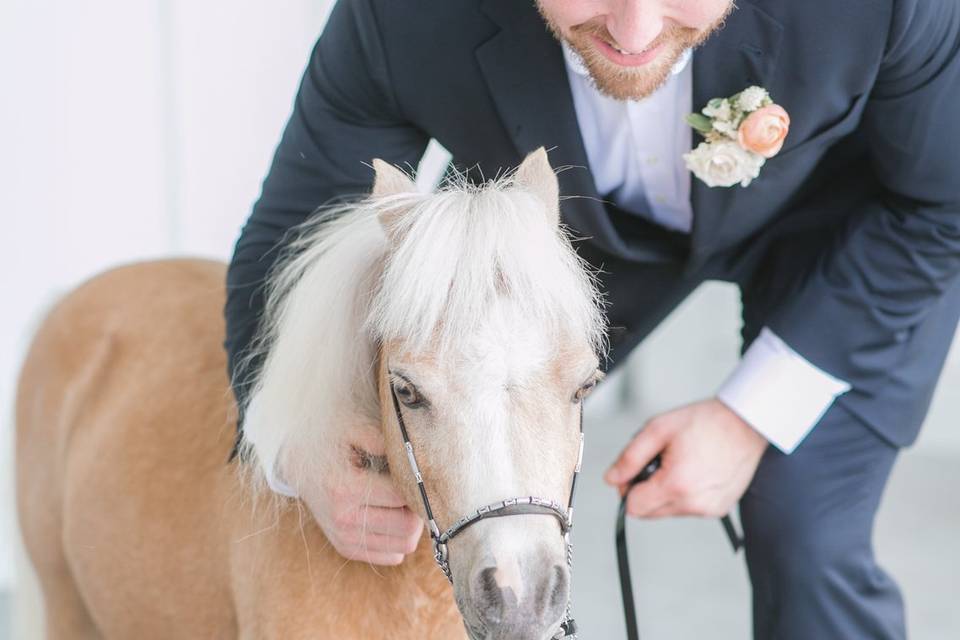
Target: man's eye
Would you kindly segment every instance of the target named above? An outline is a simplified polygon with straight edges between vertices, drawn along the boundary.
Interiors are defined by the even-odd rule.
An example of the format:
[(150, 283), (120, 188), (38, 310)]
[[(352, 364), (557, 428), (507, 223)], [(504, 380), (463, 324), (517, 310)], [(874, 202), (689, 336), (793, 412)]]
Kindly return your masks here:
[(410, 408), (417, 408), (423, 405), (424, 401), (422, 397), (416, 388), (412, 384), (401, 381), (394, 385), (394, 391), (399, 401), (404, 405)]

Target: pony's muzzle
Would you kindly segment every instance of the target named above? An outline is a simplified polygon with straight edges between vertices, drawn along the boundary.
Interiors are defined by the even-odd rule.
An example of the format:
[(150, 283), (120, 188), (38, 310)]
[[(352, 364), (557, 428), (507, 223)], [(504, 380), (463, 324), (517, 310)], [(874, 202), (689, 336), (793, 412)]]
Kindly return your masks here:
[(488, 640), (502, 639), (546, 640), (562, 620), (569, 597), (570, 579), (568, 568), (561, 564), (538, 563), (522, 567), (513, 562), (507, 566), (483, 566), (474, 570), (470, 578), (470, 593), (475, 612), (486, 631)]

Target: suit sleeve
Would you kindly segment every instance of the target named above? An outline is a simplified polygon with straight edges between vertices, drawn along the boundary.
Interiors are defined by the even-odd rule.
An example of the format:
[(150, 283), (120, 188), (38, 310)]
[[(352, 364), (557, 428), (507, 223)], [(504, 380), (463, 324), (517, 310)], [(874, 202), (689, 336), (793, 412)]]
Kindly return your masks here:
[(911, 0), (895, 2), (890, 33), (880, 70), (861, 122), (873, 168), (884, 187), (882, 195), (859, 208), (829, 241), (797, 289), (768, 318), (768, 327), (810, 363), (857, 388), (873, 377), (886, 375), (911, 332), (960, 275), (960, 64), (960, 10), (955, 0)]
[(338, 0), (308, 62), (291, 115), (278, 146), (260, 195), (237, 241), (227, 275), (227, 299), (225, 309), (228, 366), (235, 395), (242, 408), (246, 393), (246, 383), (261, 365), (256, 360), (240, 371), (244, 355), (257, 331), (264, 305), (264, 282), (292, 228), (304, 222), (320, 205), (368, 194), (372, 183), (371, 159), (378, 157), (394, 164), (416, 166), (429, 138), (405, 119), (391, 89), (388, 57), (382, 47), (376, 15), (369, 0)]

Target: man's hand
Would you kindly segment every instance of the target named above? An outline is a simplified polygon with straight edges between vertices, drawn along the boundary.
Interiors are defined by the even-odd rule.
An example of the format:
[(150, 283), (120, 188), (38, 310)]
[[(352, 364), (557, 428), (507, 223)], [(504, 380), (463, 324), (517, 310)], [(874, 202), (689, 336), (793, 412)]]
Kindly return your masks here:
[(768, 442), (718, 399), (708, 399), (660, 415), (650, 420), (625, 448), (616, 462), (605, 475), (605, 482), (617, 487), (622, 495), (629, 487), (629, 482), (657, 453), (662, 455), (662, 467), (648, 480), (633, 487), (627, 499), (627, 512), (635, 517), (654, 518), (683, 515), (713, 517), (725, 516), (748, 488)]
[(339, 554), (345, 558), (381, 565), (399, 565), (406, 555), (416, 549), (423, 530), (423, 522), (419, 516), (408, 508), (394, 487), (383, 457), (382, 435), (378, 434), (365, 436), (364, 442), (354, 441), (344, 448), (341, 460), (337, 460), (336, 469), (331, 469), (324, 481), (303, 492), (302, 497), (328, 539)]

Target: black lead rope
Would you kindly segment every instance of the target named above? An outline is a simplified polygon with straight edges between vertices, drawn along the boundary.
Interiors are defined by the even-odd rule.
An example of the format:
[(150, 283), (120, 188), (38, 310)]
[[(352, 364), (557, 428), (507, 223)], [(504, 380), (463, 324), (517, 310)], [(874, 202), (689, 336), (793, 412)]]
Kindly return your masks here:
[[(661, 457), (658, 455), (642, 469), (638, 475), (634, 477), (620, 502), (616, 525), (616, 544), (621, 592), (628, 640), (639, 640), (639, 635), (628, 556), (625, 525), (626, 503), (630, 488), (639, 483), (647, 480), (661, 467)], [(743, 546), (743, 539), (737, 531), (729, 515), (721, 517), (721, 523), (735, 553)]]

